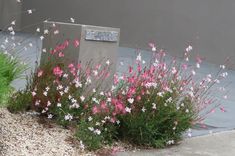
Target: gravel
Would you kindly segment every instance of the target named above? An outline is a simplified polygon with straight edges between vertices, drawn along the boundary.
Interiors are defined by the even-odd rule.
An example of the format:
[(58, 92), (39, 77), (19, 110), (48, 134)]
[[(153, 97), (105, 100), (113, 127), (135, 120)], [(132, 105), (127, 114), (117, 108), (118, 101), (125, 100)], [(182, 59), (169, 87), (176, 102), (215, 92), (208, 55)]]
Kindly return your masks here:
[(89, 156), (94, 154), (84, 151), (79, 148), (79, 144), (75, 144), (70, 142), (72, 136), (72, 132), (59, 126), (55, 125), (45, 128), (45, 125), (38, 122), (38, 118), (35, 113), (31, 113), (11, 114), (8, 110), (4, 108), (0, 108), (0, 155), (3, 156), (84, 156)]

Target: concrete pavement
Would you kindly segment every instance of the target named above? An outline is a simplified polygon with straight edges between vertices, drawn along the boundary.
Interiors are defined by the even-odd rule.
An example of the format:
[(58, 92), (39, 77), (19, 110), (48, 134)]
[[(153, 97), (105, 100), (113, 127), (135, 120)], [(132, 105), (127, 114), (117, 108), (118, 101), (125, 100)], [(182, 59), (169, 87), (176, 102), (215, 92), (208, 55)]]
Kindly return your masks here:
[(201, 136), (185, 139), (184, 139), (180, 145), (173, 146), (169, 148), (158, 150), (143, 150), (132, 152), (134, 151), (116, 153), (118, 154), (115, 156), (234, 156), (235, 154), (235, 130), (231, 130), (233, 131), (229, 131), (217, 133)]

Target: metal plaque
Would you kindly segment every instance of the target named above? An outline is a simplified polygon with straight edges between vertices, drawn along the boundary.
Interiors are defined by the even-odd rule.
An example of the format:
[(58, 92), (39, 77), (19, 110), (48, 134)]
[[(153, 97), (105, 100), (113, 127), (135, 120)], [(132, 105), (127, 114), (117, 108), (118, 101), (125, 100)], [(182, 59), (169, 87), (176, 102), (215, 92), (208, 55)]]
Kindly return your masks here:
[(118, 34), (120, 34), (116, 31), (108, 31), (92, 30), (87, 30), (84, 32), (86, 32), (85, 36), (85, 40), (97, 41), (110, 42), (117, 42), (118, 40)]

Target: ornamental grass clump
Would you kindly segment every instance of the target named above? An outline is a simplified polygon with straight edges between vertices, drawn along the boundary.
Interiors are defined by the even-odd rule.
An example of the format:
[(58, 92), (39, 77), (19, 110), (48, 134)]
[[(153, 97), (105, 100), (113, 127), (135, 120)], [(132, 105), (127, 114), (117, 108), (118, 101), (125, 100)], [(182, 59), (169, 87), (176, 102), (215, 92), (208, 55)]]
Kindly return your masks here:
[(16, 79), (21, 77), (26, 68), (26, 66), (19, 62), (17, 58), (15, 58), (11, 55), (0, 52), (0, 104), (7, 103), (9, 97), (11, 92), (13, 89), (11, 86), (12, 81), (13, 81)]

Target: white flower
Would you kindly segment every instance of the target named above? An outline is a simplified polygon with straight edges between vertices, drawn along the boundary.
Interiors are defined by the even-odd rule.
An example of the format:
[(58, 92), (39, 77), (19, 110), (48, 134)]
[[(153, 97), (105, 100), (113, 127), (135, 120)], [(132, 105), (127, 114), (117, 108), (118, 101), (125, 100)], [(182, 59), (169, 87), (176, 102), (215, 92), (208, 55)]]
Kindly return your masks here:
[(152, 103), (152, 109), (156, 109), (156, 104), (154, 103)]
[(35, 103), (36, 107), (37, 106), (40, 104), (40, 100), (36, 100)]
[(82, 96), (80, 98), (82, 102), (86, 99), (84, 98), (86, 97)]
[(95, 87), (92, 91), (94, 94), (96, 91)]
[(72, 98), (71, 94), (70, 96), (69, 94), (68, 99), (71, 100)]
[(141, 54), (140, 52), (137, 56), (136, 60), (139, 61), (141, 61), (142, 60), (141, 55)]
[(63, 88), (62, 84), (61, 86), (60, 84), (57, 88), (57, 90), (62, 90)]
[(116, 88), (116, 86), (112, 85), (111, 90), (112, 91), (114, 91)]
[(141, 62), (144, 64), (147, 62), (144, 60)]
[(194, 76), (196, 73), (193, 69), (191, 72)]
[(50, 114), (48, 115), (48, 119), (50, 119), (54, 116), (51, 114)]
[(90, 131), (94, 131), (94, 128), (93, 127), (89, 127), (88, 128)]
[(44, 32), (44, 34), (48, 34), (49, 33), (48, 29), (45, 29)]
[(28, 14), (32, 14), (32, 10), (30, 9), (28, 10), (27, 11)]
[(76, 103), (78, 101), (76, 99), (72, 98), (71, 101), (72, 103)]
[(40, 32), (40, 28), (38, 28), (37, 27), (36, 32)]
[(90, 78), (88, 77), (86, 81), (86, 84), (91, 84), (91, 82), (92, 82)]
[(46, 48), (43, 48), (42, 51), (43, 52), (45, 53), (47, 51)]
[(11, 25), (9, 28), (8, 26), (8, 31), (13, 31), (13, 27)]
[(96, 126), (100, 126), (100, 122), (96, 122), (95, 126), (96, 124)]
[(189, 52), (193, 50), (192, 46), (190, 45), (186, 48), (186, 52)]
[(64, 90), (64, 93), (68, 93), (69, 89), (68, 85)]
[(62, 97), (64, 93), (63, 91), (62, 91), (59, 92)]
[(46, 91), (50, 91), (48, 90), (51, 88), (47, 87), (45, 89)]
[(10, 32), (11, 35), (15, 35), (15, 32), (13, 31)]
[(66, 78), (68, 77), (68, 74), (64, 74), (63, 77)]
[(44, 91), (43, 94), (45, 96), (47, 96), (47, 91)]
[(227, 67), (224, 65), (220, 65), (220, 68), (225, 69)]
[(70, 18), (70, 20), (73, 24), (75, 21), (75, 19), (74, 18)]
[(93, 101), (98, 104), (99, 104), (99, 101), (94, 97), (93, 96), (92, 101)]
[(90, 115), (88, 118), (88, 121), (92, 121), (93, 119)]
[(122, 94), (122, 95), (126, 95), (126, 93), (123, 89)]
[(79, 108), (81, 106), (77, 103), (75, 103), (70, 107), (73, 108)]
[(172, 67), (172, 74), (176, 74), (177, 72), (177, 71), (175, 67)]
[(118, 119), (116, 122), (119, 126), (120, 122)]
[(168, 98), (166, 101), (167, 103), (171, 103), (172, 101), (172, 97)]
[(98, 71), (97, 70), (93, 70), (94, 77), (95, 76), (99, 75), (98, 74)]
[(174, 140), (170, 140), (166, 143), (169, 145), (170, 145), (174, 144)]
[(98, 129), (97, 128), (94, 132), (95, 134), (100, 135), (101, 133), (102, 132)]
[(36, 92), (34, 90), (32, 93), (32, 96), (35, 96), (36, 94)]
[(126, 112), (131, 113), (131, 108), (127, 107), (125, 109)]
[(144, 106), (142, 109), (142, 112), (145, 112), (146, 110)]
[(15, 20), (11, 22), (11, 25), (15, 25), (16, 20), (15, 22)]
[(57, 34), (59, 34), (59, 30), (55, 30), (53, 33), (56, 35)]
[(156, 51), (156, 47), (154, 45), (152, 48), (153, 53), (154, 52)]
[(66, 114), (64, 118), (67, 122), (67, 120), (71, 121), (73, 119), (72, 115), (68, 114), (67, 115)]
[(104, 96), (104, 92), (100, 92), (100, 95)]
[(158, 92), (157, 94), (158, 96), (163, 97), (164, 92)]
[(108, 59), (106, 62), (107, 65), (110, 65), (110, 61)]
[(184, 103), (181, 103), (181, 107), (184, 107)]
[(46, 110), (43, 109), (41, 113), (46, 113)]
[(188, 133), (188, 137), (192, 137), (192, 133)]
[(44, 36), (40, 36), (40, 39), (43, 40), (44, 38)]
[(229, 97), (226, 95), (224, 95), (223, 98), (226, 99)]
[(103, 119), (108, 120), (110, 119), (110, 116), (107, 116)]
[(131, 105), (134, 101), (134, 99), (133, 98), (129, 98), (128, 101)]
[(187, 113), (189, 113), (189, 110), (187, 109), (184, 111)]
[(107, 98), (107, 102), (111, 102), (111, 98)]
[(197, 68), (200, 68), (200, 64), (198, 62), (196, 65)]
[(57, 103), (57, 107), (61, 107), (62, 104), (61, 103)]
[(52, 104), (51, 103), (49, 100), (47, 103), (47, 107), (48, 107)]

